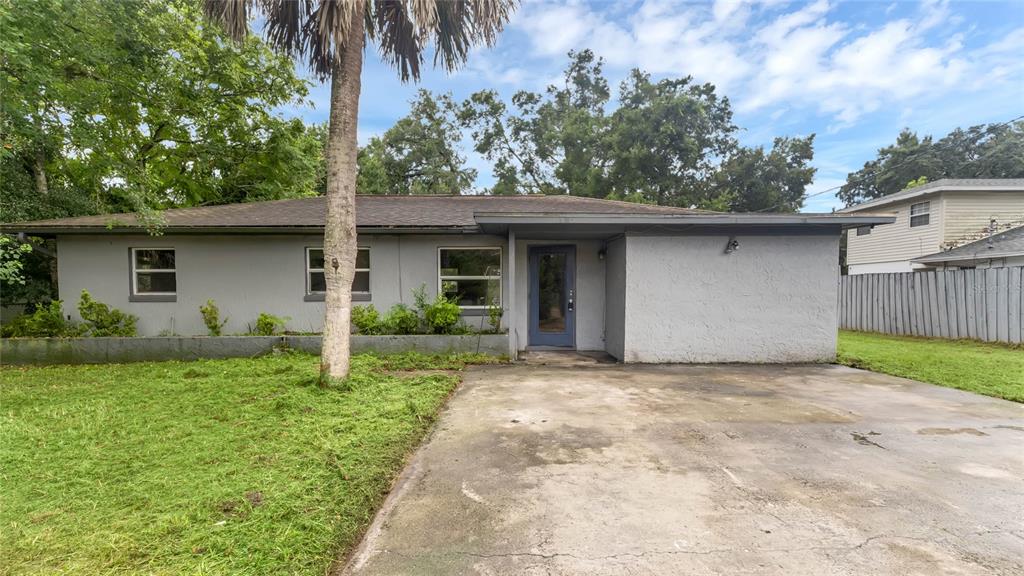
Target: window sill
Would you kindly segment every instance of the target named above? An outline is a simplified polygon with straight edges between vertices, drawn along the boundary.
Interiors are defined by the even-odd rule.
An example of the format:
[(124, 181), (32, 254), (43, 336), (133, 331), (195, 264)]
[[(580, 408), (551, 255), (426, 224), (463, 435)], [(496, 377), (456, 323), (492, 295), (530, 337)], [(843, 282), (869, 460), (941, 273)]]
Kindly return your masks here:
[[(352, 293), (351, 298), (353, 302), (370, 302), (373, 296), (369, 293)], [(306, 294), (303, 299), (306, 302), (321, 302), (325, 301), (325, 293), (316, 293), (314, 294)]]
[(176, 302), (176, 295), (158, 294), (130, 294), (129, 299), (130, 302)]

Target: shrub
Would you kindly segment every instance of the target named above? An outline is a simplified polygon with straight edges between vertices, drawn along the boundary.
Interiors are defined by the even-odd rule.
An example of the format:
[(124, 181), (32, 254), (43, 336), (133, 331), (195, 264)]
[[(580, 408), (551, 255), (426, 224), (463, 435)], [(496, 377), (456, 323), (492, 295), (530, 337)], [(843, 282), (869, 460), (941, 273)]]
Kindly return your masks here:
[(79, 312), (82, 318), (87, 335), (96, 337), (107, 336), (137, 336), (136, 326), (137, 317), (109, 306), (101, 302), (93, 300), (87, 291), (83, 289), (78, 307)]
[(61, 337), (77, 335), (77, 327), (66, 320), (62, 308), (62, 302), (56, 299), (45, 306), (38, 306), (32, 314), (22, 314), (1, 329), (3, 337)]
[(364, 306), (357, 306), (353, 307), (351, 315), (351, 323), (357, 328), (359, 333), (365, 335), (373, 335), (382, 333), (384, 328), (379, 314), (374, 306), (371, 304)]
[(261, 313), (258, 317), (255, 324), (254, 335), (271, 336), (275, 334), (279, 329), (283, 329), (286, 324), (290, 319), (289, 317), (280, 317), (266, 313)]
[(503, 307), (496, 305), (490, 305), (487, 310), (488, 312), (488, 322), (493, 333), (498, 334), (501, 332), (501, 320), (503, 316)]
[(457, 304), (440, 292), (432, 303), (426, 304), (423, 312), (423, 316), (429, 332), (437, 334), (447, 334), (454, 333), (461, 320), (461, 310)]
[(403, 335), (415, 333), (418, 329), (420, 324), (420, 318), (414, 310), (403, 304), (396, 304), (390, 308), (382, 323), (387, 334), (398, 334)]
[(209, 299), (206, 304), (199, 307), (204, 323), (208, 330), (209, 336), (220, 336), (223, 328), (227, 322), (227, 317), (221, 322), (219, 318), (219, 309), (213, 300)]

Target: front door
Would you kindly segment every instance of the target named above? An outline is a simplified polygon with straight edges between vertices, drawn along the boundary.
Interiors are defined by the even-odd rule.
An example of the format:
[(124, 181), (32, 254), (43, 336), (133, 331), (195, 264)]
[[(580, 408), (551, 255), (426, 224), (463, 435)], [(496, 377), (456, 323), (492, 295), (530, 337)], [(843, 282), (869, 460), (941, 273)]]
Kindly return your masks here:
[(558, 246), (537, 246), (529, 248), (529, 345), (540, 346), (575, 347), (575, 310), (576, 306), (575, 289), (575, 246), (556, 245)]

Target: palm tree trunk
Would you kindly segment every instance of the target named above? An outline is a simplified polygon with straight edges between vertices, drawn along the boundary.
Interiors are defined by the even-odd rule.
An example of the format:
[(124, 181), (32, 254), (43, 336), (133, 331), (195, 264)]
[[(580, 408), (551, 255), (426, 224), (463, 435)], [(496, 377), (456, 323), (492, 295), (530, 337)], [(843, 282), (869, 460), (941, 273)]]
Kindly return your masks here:
[(330, 115), (328, 132), (326, 197), (327, 203), (324, 242), (325, 271), (326, 281), (325, 315), (321, 361), (321, 385), (332, 379), (347, 377), (349, 372), (350, 348), (351, 288), (354, 276), (357, 250), (356, 239), (355, 201), (357, 168), (357, 124), (362, 62), (365, 37), (364, 26), (363, 2), (357, 2), (353, 14), (348, 43), (343, 47), (331, 80)]

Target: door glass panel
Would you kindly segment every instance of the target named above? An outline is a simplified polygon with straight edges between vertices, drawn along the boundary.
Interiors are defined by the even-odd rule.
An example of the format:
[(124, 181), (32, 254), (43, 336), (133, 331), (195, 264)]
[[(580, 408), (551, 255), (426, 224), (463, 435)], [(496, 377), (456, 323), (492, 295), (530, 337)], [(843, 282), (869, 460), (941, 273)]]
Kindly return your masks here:
[(540, 254), (538, 270), (539, 288), (539, 320), (538, 327), (541, 332), (558, 333), (566, 331), (565, 275), (566, 263), (566, 254), (562, 253)]

